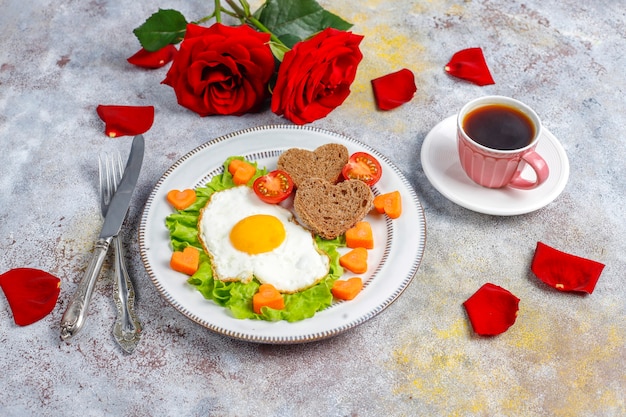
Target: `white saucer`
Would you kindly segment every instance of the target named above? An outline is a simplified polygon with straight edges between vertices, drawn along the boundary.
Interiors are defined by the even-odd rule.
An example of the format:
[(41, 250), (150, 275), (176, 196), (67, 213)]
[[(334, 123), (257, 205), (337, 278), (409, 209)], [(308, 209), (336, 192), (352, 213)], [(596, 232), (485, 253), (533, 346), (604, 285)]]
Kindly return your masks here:
[(456, 142), (456, 115), (447, 118), (435, 126), (428, 134), (424, 140), (421, 150), (421, 160), (424, 172), (431, 183), (442, 195), (457, 204), (474, 211), (491, 215), (508, 216), (523, 214), (538, 210), (553, 201), (564, 189), (569, 177), (569, 164), (567, 156), (560, 142), (545, 127), (537, 145), (537, 152), (547, 161), (550, 171), (549, 178), (540, 186), (532, 190), (523, 191), (507, 187), (499, 189), (492, 189), (480, 186), (472, 181), (464, 172), (459, 161)]

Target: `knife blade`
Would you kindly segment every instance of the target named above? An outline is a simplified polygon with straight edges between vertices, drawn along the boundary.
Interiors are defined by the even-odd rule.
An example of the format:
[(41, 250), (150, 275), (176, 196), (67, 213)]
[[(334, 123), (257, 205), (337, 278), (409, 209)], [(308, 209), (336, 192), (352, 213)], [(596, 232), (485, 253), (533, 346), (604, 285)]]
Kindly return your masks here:
[(70, 301), (61, 321), (61, 340), (68, 340), (77, 334), (83, 327), (94, 288), (110, 245), (114, 237), (119, 234), (130, 204), (133, 192), (136, 186), (143, 160), (144, 150), (144, 139), (142, 135), (137, 135), (134, 139), (123, 176), (111, 201), (98, 239), (95, 244), (93, 255), (84, 275)]

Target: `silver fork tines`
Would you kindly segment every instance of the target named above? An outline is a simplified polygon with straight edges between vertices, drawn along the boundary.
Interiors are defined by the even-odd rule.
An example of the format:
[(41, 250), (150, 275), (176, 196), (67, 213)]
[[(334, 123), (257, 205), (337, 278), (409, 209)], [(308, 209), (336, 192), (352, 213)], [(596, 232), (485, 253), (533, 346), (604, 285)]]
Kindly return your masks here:
[(124, 171), (123, 162), (120, 154), (117, 151), (113, 156), (106, 154), (100, 155), (98, 160), (99, 166), (99, 182), (101, 201), (101, 206), (102, 216), (105, 217), (110, 203), (114, 195), (118, 185), (121, 180)]
[[(125, 263), (124, 248), (120, 236), (115, 236), (112, 242), (115, 254), (114, 271), (115, 276), (113, 296), (117, 311), (116, 320), (113, 329), (114, 338), (125, 352), (132, 353), (139, 341), (142, 328), (134, 310), (135, 294), (132, 282)], [(116, 152), (115, 156), (104, 155), (99, 157), (99, 177), (102, 217), (106, 216), (107, 210), (123, 174), (124, 169), (120, 154)]]

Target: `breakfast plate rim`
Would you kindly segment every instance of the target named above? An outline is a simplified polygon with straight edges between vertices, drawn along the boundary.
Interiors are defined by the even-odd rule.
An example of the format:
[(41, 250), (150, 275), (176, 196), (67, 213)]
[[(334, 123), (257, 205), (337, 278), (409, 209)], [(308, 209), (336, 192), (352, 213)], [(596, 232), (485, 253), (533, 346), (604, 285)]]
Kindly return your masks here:
[[(164, 299), (187, 318), (212, 331), (236, 339), (252, 342), (274, 344), (289, 344), (316, 341), (335, 336), (359, 325), (376, 316), (394, 302), (413, 280), (422, 260), (426, 239), (426, 228), (424, 212), (416, 192), (403, 174), (387, 157), (368, 145), (344, 135), (315, 127), (290, 125), (266, 125), (236, 131), (210, 140), (198, 146), (180, 158), (165, 171), (151, 191), (144, 207), (139, 228), (139, 250), (142, 261), (151, 281)], [(398, 220), (383, 219), (389, 237), (387, 246), (391, 248), (378, 265), (374, 265), (370, 288), (366, 287), (358, 297), (348, 302), (335, 303), (330, 307), (317, 313), (311, 318), (294, 323), (236, 319), (212, 301), (204, 300), (199, 292), (187, 284), (184, 277), (174, 277), (177, 273), (168, 268), (169, 259), (164, 259), (167, 250), (171, 253), (168, 231), (165, 226), (166, 212), (172, 213), (164, 198), (169, 189), (185, 187), (184, 181), (191, 181), (187, 188), (198, 186), (221, 168), (225, 159), (221, 154), (239, 150), (231, 155), (273, 155), (291, 147), (314, 150), (319, 144), (337, 142), (347, 145), (350, 152), (365, 151), (376, 157), (383, 166), (383, 177), (379, 183), (400, 188), (403, 196), (403, 214)], [(388, 192), (374, 186), (374, 193)], [(204, 167), (198, 167), (200, 159)], [(383, 275), (387, 281), (383, 286)]]

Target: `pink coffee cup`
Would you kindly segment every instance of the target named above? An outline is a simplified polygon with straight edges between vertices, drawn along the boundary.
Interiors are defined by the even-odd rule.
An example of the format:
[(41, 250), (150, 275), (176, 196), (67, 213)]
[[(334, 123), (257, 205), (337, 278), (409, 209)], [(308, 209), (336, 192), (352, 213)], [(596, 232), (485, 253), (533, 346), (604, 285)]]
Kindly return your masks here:
[[(547, 163), (535, 150), (541, 134), (542, 127), (540, 119), (532, 109), (521, 102), (511, 98), (500, 96), (485, 96), (471, 101), (462, 107), (457, 118), (457, 140), (460, 163), (466, 174), (479, 185), (490, 188), (501, 188), (506, 186), (524, 190), (534, 189), (543, 183), (549, 177), (549, 169)], [(522, 177), (522, 172), (527, 165), (531, 167), (535, 174), (535, 178), (527, 179)]]

